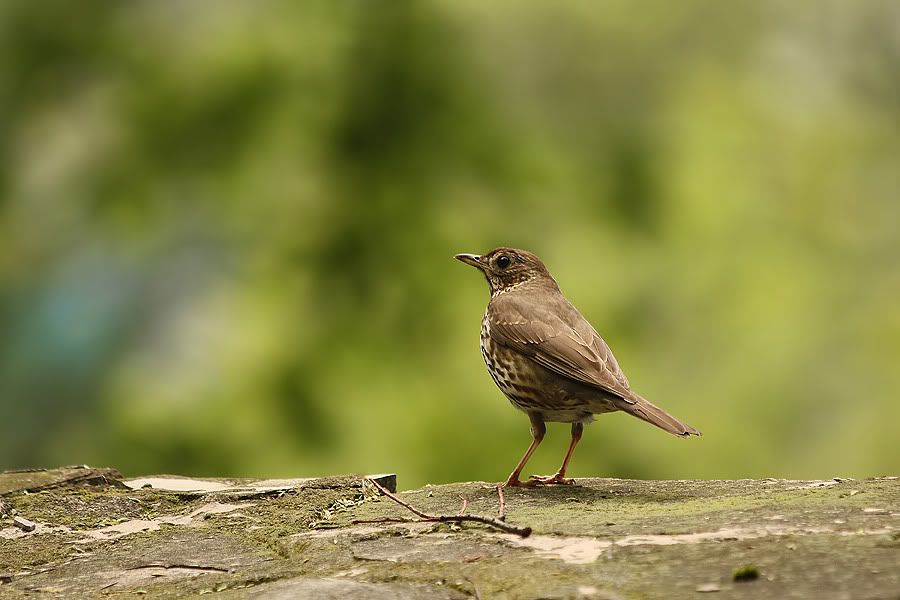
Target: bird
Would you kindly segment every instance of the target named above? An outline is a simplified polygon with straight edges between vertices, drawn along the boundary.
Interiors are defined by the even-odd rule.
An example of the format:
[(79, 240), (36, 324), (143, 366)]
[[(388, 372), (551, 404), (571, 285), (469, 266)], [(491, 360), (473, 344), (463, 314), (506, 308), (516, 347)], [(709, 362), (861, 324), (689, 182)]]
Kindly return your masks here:
[[(582, 436), (585, 424), (592, 422), (595, 414), (622, 411), (680, 437), (701, 436), (701, 432), (676, 418), (634, 392), (608, 345), (585, 318), (563, 294), (559, 286), (542, 261), (532, 252), (508, 247), (499, 247), (483, 255), (458, 254), (453, 258), (481, 270), (490, 288), (490, 299), (481, 323), (480, 342), (481, 353), (490, 376), (514, 407), (526, 413), (530, 420), (532, 441), (503, 486), (508, 487), (575, 483), (565, 475), (574, 450)], [(553, 476), (532, 476), (524, 482), (520, 478), (522, 470), (546, 434), (546, 422), (571, 423), (571, 440), (560, 468)]]

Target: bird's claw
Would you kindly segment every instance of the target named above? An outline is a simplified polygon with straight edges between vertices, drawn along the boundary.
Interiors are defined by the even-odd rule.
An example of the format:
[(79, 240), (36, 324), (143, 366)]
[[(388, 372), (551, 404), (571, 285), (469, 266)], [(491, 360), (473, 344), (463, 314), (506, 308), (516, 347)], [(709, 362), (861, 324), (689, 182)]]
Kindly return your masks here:
[(559, 473), (552, 476), (541, 476), (533, 475), (523, 484), (527, 486), (548, 485), (574, 485), (575, 481), (574, 479), (564, 477)]

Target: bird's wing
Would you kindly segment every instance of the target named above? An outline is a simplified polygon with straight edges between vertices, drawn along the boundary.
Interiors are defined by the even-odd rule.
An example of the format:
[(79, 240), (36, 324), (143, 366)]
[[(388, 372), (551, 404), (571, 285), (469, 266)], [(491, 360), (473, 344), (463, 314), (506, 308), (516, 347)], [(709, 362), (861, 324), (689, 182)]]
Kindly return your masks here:
[(524, 354), (542, 366), (571, 379), (609, 392), (629, 403), (633, 403), (628, 381), (606, 343), (580, 313), (562, 295), (554, 295), (549, 301), (545, 296), (539, 299), (524, 295), (504, 295), (496, 296), (488, 307), (489, 327), (492, 340)]

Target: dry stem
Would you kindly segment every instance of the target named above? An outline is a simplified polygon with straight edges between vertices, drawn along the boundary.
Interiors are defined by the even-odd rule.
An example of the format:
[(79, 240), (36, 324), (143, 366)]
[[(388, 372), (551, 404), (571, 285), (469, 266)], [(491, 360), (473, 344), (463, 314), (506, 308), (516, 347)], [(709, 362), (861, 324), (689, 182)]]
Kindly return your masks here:
[[(521, 527), (508, 524), (501, 520), (491, 517), (470, 514), (448, 515), (432, 515), (419, 510), (389, 491), (373, 479), (365, 479), (384, 495), (414, 514), (424, 521), (435, 522), (477, 522), (508, 533), (512, 533), (524, 537), (528, 537), (532, 531), (531, 527)], [(498, 491), (501, 503), (501, 515), (505, 518), (505, 500), (502, 491)]]

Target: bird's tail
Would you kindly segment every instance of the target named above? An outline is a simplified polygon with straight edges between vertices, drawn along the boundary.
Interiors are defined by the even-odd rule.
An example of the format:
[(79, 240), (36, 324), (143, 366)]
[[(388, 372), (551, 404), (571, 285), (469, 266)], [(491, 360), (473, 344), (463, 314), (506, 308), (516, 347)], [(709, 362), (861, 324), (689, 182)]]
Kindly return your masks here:
[(692, 435), (699, 436), (703, 434), (694, 428), (682, 422), (670, 414), (635, 393), (631, 392), (630, 396), (625, 399), (618, 399), (614, 402), (619, 409), (675, 435), (685, 437)]

